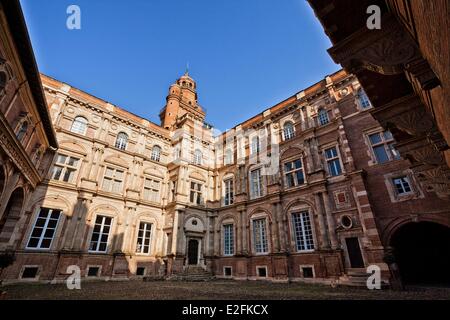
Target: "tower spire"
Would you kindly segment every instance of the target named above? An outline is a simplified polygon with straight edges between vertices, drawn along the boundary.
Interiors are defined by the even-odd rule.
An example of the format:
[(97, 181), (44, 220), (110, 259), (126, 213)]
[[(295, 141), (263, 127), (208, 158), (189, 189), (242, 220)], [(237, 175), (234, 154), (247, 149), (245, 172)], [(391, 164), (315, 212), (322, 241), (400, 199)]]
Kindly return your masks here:
[(185, 76), (188, 76), (189, 74), (189, 62), (187, 62), (186, 65)]

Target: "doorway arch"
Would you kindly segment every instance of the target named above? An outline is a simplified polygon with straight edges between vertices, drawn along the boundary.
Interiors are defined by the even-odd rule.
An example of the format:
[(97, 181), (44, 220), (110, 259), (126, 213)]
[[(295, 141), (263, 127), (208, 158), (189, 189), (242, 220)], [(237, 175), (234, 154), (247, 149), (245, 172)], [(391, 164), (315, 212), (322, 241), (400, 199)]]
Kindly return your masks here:
[(16, 223), (20, 217), (20, 212), (21, 214), (23, 204), (24, 196), (24, 192), (23, 188), (19, 187), (14, 190), (10, 197), (7, 205), (3, 215), (0, 220), (0, 243), (4, 243), (9, 241), (12, 235)]
[(441, 224), (433, 222), (421, 221), (423, 222), (413, 222), (407, 223), (397, 229), (393, 234), (389, 243), (393, 247), (395, 259), (398, 265), (403, 284), (435, 285), (441, 285), (450, 286), (450, 228)]

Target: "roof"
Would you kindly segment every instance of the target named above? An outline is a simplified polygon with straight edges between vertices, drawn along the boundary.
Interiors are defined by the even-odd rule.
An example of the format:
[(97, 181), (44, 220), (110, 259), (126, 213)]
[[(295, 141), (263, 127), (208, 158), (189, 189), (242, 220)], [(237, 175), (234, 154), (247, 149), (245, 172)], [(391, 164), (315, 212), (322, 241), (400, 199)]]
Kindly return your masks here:
[(58, 145), (55, 132), (53, 128), (42, 85), (32, 46), (19, 0), (0, 0), (2, 6), (18, 53), (26, 78), (34, 100), (49, 143), (51, 147), (57, 148)]

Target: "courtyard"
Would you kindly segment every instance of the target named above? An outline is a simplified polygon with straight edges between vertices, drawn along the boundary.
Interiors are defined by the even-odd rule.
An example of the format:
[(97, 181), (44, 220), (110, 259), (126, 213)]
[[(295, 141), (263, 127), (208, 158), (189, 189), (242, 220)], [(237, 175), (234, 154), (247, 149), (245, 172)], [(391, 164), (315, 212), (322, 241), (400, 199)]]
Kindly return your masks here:
[(450, 300), (450, 288), (439, 288), (411, 287), (404, 291), (380, 290), (372, 290), (344, 287), (333, 288), (329, 286), (298, 283), (274, 283), (259, 281), (243, 281), (221, 280), (206, 282), (189, 282), (163, 281), (147, 282), (136, 280), (131, 281), (89, 282), (81, 282), (81, 290), (68, 290), (64, 284), (53, 285), (47, 284), (21, 284), (9, 285), (0, 287), (7, 294), (3, 294), (1, 299), (12, 300), (355, 300), (359, 299), (366, 300)]

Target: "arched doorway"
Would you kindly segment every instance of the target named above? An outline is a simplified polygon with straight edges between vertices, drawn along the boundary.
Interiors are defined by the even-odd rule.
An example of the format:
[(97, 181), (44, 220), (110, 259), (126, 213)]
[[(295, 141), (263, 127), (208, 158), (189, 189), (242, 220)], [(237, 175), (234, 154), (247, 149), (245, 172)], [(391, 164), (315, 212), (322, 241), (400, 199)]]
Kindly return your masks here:
[(417, 223), (408, 223), (398, 229), (391, 238), (391, 246), (393, 247), (395, 258), (399, 268), (402, 280), (406, 284), (433, 285), (441, 285), (450, 286), (450, 228), (437, 223), (427, 222), (421, 222)]
[(24, 193), (23, 189), (19, 187), (13, 191), (10, 197), (4, 213), (0, 220), (0, 243), (8, 242), (12, 235), (16, 223), (20, 217), (20, 211), (21, 213), (24, 197)]

